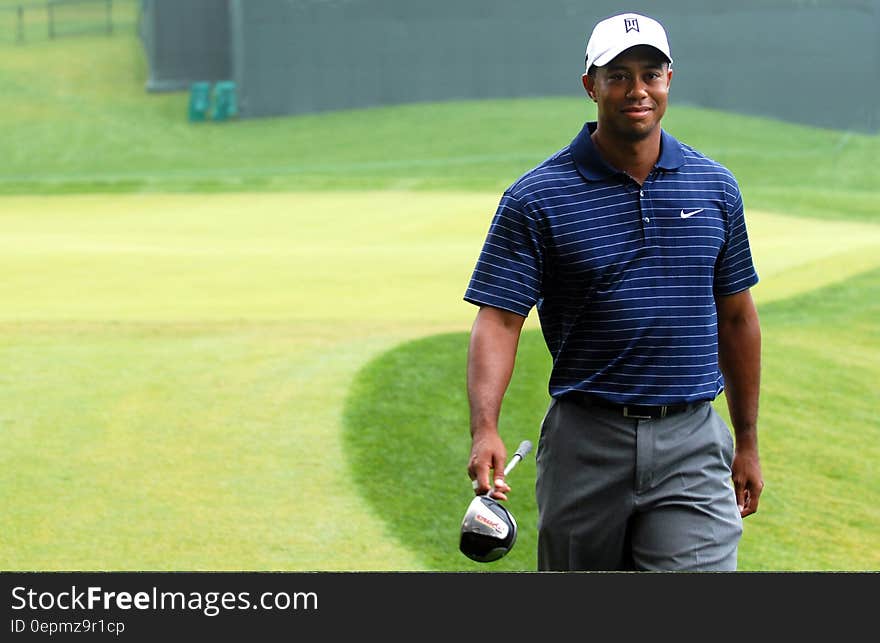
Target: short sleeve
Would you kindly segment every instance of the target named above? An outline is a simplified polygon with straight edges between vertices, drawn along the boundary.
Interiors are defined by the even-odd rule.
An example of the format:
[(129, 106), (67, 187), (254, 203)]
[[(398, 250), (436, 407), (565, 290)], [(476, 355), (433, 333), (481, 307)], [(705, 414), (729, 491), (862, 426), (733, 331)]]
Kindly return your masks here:
[(726, 188), (726, 200), (728, 211), (726, 230), (726, 240), (716, 262), (714, 285), (715, 293), (723, 296), (735, 294), (751, 287), (758, 283), (758, 277), (753, 260), (746, 225), (743, 200), (737, 183), (731, 174), (728, 179), (731, 183)]
[(487, 305), (509, 311), (526, 317), (540, 297), (543, 256), (541, 237), (536, 221), (527, 214), (522, 204), (507, 190), (501, 198), (465, 294), (464, 299), (476, 305)]

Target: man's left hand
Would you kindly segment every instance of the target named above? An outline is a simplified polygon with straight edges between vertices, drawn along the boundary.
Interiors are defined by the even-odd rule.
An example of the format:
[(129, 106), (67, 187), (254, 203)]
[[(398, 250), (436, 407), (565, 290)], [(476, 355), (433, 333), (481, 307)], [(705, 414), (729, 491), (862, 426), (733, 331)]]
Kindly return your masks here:
[(732, 476), (738, 507), (743, 518), (756, 512), (758, 507), (759, 499), (764, 486), (758, 455), (756, 448), (736, 449), (732, 465)]

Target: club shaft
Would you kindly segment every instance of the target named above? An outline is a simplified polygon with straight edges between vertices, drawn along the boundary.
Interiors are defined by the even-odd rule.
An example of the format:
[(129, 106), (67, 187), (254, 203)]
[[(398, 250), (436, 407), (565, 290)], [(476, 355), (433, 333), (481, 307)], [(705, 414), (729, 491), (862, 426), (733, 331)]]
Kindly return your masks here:
[(517, 464), (522, 458), (519, 453), (516, 453), (511, 459), (509, 463), (506, 466), (503, 472), (505, 477), (512, 471)]
[(520, 461), (532, 450), (532, 443), (525, 439), (520, 445), (507, 465), (504, 470), (505, 477), (509, 474), (518, 463)]

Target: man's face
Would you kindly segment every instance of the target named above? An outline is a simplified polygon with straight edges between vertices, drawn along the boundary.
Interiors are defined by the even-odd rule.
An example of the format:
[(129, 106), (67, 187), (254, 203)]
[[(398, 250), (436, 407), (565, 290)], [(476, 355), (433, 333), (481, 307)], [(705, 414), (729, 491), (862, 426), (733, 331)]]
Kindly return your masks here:
[(625, 51), (603, 67), (597, 67), (592, 75), (583, 75), (584, 86), (590, 96), (597, 102), (599, 128), (612, 135), (635, 141), (645, 138), (656, 130), (665, 112), (672, 72), (662, 54), (652, 47), (638, 46)]

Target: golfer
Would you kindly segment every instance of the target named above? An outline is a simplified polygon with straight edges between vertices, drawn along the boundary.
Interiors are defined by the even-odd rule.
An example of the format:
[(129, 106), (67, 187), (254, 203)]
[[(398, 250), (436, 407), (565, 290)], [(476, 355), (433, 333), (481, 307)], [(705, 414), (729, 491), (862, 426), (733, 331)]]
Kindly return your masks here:
[[(571, 143), (514, 182), (502, 196), (464, 298), (479, 307), (470, 338), (467, 371), (472, 447), (467, 471), (478, 495), (489, 491), (502, 500), (510, 490), (502, 476), (507, 454), (497, 428), (502, 400), (510, 381), (522, 325), (534, 306), (553, 364), (549, 382), (550, 405), (543, 421), (537, 449), (538, 561), (539, 570), (735, 570), (743, 517), (756, 512), (763, 485), (757, 438), (761, 328), (749, 289), (757, 283), (738, 184), (730, 171), (661, 129), (672, 78), (672, 57), (664, 28), (648, 16), (623, 13), (598, 22), (589, 39), (582, 82), (588, 96), (597, 104), (597, 121), (587, 122)], [(736, 439), (710, 402), (724, 390)]]

